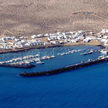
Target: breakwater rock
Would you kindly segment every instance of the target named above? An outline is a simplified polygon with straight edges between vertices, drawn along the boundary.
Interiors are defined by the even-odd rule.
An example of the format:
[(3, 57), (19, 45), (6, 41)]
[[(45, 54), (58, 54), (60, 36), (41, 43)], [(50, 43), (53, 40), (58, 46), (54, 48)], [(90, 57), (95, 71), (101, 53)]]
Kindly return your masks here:
[(107, 57), (99, 58), (95, 60), (90, 60), (86, 62), (84, 62), (77, 64), (71, 65), (58, 69), (48, 71), (40, 72), (25, 72), (20, 74), (20, 76), (29, 77), (40, 76), (51, 75), (58, 74), (64, 72), (71, 71), (69, 70), (74, 70), (79, 68), (84, 67), (95, 64), (98, 64), (99, 63), (108, 61), (108, 55)]
[(21, 68), (31, 68), (36, 66), (32, 64), (30, 64), (19, 65), (15, 64), (0, 64), (1, 67), (8, 67)]

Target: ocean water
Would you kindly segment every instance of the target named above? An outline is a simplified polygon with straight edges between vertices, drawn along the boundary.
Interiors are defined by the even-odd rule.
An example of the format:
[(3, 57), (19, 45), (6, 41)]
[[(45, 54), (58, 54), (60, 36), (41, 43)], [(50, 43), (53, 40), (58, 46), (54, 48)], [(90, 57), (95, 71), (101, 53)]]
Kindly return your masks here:
[[(54, 51), (56, 58), (51, 60), (46, 60), (44, 65), (38, 65), (34, 68), (30, 69), (18, 69), (14, 68), (0, 67), (0, 108), (108, 108), (108, 62), (94, 65), (87, 67), (81, 68), (76, 70), (63, 73), (57, 75), (49, 76), (37, 77), (29, 78), (21, 77), (20, 78), (19, 73), (29, 71), (29, 72), (42, 71), (46, 70), (59, 68), (68, 65), (78, 63), (83, 60), (83, 61), (87, 61), (90, 57), (90, 59), (96, 59), (99, 55), (100, 57), (100, 53), (97, 52), (90, 55), (83, 56), (79, 54), (83, 53), (81, 52), (63, 56), (58, 56), (57, 53), (64, 51), (64, 52), (68, 50), (75, 49), (99, 49), (99, 47), (89, 46), (82, 46), (78, 47), (74, 46), (75, 47), (55, 48)], [(44, 49), (32, 50), (25, 52), (8, 54), (4, 54), (0, 55), (0, 59), (3, 60), (12, 59), (10, 58), (22, 56), (30, 54), (34, 54), (38, 53), (42, 56), (46, 54), (50, 54), (52, 53), (52, 49), (50, 48), (48, 49)]]

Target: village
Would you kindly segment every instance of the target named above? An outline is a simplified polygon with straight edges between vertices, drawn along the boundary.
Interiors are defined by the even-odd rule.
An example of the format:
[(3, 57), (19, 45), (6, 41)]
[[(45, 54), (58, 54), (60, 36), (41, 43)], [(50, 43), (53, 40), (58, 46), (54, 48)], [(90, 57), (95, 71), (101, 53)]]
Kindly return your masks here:
[[(35, 48), (45, 48), (51, 46), (49, 47), (65, 46), (82, 45), (97, 45), (105, 47), (103, 48), (98, 50), (88, 49), (90, 50), (78, 49), (77, 50), (69, 49), (68, 51), (56, 54), (59, 56), (62, 56), (71, 54), (81, 52), (83, 51), (84, 52), (79, 54), (82, 55), (88, 55), (96, 52), (100, 52), (102, 55), (102, 57), (106, 57), (104, 56), (108, 54), (107, 45), (108, 47), (108, 29), (102, 29), (102, 30), (100, 33), (86, 32), (82, 30), (78, 31), (64, 32), (50, 33), (44, 34), (40, 34), (28, 36), (9, 36), (1, 37), (0, 42), (0, 51), (4, 53), (13, 51), (20, 51), (20, 49), (25, 50), (27, 47), (28, 49)], [(24, 68), (30, 68), (35, 66), (35, 65), (31, 63), (35, 63), (37, 65), (43, 64), (45, 63), (44, 60), (54, 59), (56, 57), (54, 54), (54, 48), (52, 48), (52, 53), (53, 54), (49, 55), (40, 56), (40, 54), (30, 55), (20, 57), (11, 59), (9, 60), (4, 61), (0, 61), (0, 65), (3, 66), (15, 67)], [(101, 57), (100, 55), (99, 57)]]
[(28, 36), (5, 36), (4, 38), (4, 36), (0, 38), (0, 50), (3, 51), (8, 50), (12, 51), (20, 49), (31, 48), (35, 46), (35, 48), (38, 47), (38, 48), (41, 47), (55, 46), (60, 45), (65, 45), (63, 46), (68, 45), (66, 46), (75, 45), (104, 45), (102, 46), (107, 47), (108, 45), (108, 29), (102, 29), (102, 31), (96, 34), (92, 32), (86, 32), (82, 30), (78, 31), (62, 32), (53, 33), (41, 34), (34, 35)]

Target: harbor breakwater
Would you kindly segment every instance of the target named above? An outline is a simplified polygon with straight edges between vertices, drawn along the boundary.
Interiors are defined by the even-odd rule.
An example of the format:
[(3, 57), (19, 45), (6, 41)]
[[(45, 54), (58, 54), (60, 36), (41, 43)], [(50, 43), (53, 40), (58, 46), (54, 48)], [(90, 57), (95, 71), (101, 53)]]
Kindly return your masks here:
[(20, 76), (26, 77), (30, 77), (41, 76), (45, 76), (57, 74), (64, 72), (66, 72), (72, 70), (76, 70), (76, 69), (88, 66), (95, 64), (102, 63), (103, 62), (107, 62), (108, 60), (108, 56), (103, 58), (98, 58), (95, 60), (90, 60), (86, 62), (84, 62), (77, 64), (71, 65), (58, 69), (52, 70), (41, 72), (25, 72), (20, 74)]
[(0, 64), (0, 67), (8, 67), (21, 68), (32, 68), (36, 66), (32, 64), (30, 64), (19, 65), (15, 64)]

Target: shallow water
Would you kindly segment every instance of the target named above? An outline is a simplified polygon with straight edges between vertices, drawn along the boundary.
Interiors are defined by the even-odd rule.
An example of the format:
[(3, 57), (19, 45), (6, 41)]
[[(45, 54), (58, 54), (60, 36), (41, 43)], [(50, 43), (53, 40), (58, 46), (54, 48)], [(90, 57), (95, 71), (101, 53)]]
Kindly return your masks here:
[[(107, 88), (108, 82), (108, 66), (107, 68), (108, 63), (102, 63), (72, 71), (56, 75), (50, 76), (27, 78), (20, 77), (18, 74), (22, 72), (29, 71), (31, 72), (36, 71), (41, 71), (45, 70), (58, 68), (71, 64), (78, 63), (82, 60), (83, 60), (87, 61), (90, 57), (91, 59), (95, 59), (101, 54), (97, 53), (91, 54), (92, 55), (82, 56), (80, 55), (81, 51), (80, 53), (76, 53), (68, 55), (62, 56), (56, 56), (56, 58), (51, 60), (46, 60), (44, 65), (37, 65), (35, 68), (31, 69), (24, 69), (8, 68), (0, 67), (0, 108), (107, 108), (108, 106), (108, 86)], [(8, 60), (9, 59), (13, 57), (25, 55), (32, 54), (40, 53), (41, 56), (47, 54), (53, 50), (51, 49), (41, 49), (39, 50), (33, 50), (22, 53), (4, 54), (4, 58), (2, 58), (2, 60), (8, 56)], [(99, 47), (88, 46), (84, 46), (76, 47), (74, 46), (69, 48), (76, 49), (82, 49), (80, 48), (87, 49), (91, 49), (91, 48), (95, 49), (99, 49)], [(55, 55), (63, 49), (61, 48), (54, 48)], [(66, 51), (68, 47), (62, 50)]]

